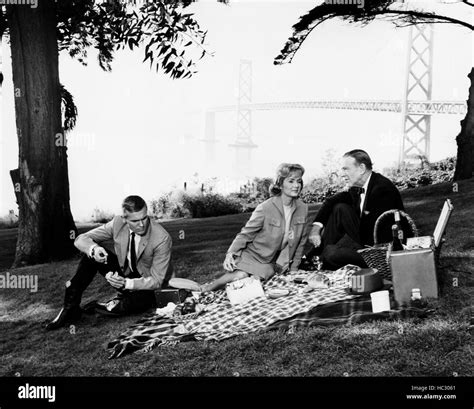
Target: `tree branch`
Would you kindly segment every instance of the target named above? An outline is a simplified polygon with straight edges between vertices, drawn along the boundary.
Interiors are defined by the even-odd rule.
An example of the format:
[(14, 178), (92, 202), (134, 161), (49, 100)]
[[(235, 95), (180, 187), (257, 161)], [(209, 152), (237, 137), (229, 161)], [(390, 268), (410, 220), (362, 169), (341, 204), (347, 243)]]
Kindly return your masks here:
[(281, 64), (286, 60), (286, 63), (291, 63), (296, 53), (300, 48), (303, 43), (312, 31), (318, 26), (324, 22), (336, 16), (333, 15), (328, 15), (315, 23), (311, 23), (308, 28), (299, 32), (294, 34), (294, 36), (289, 39), (285, 45), (279, 56), (275, 58), (274, 65)]
[(468, 23), (468, 22), (451, 17), (442, 15), (438, 15), (434, 13), (415, 10), (391, 10), (386, 7), (383, 0), (381, 0), (380, 5), (368, 10), (364, 9), (361, 10), (353, 8), (339, 6), (335, 7), (327, 4), (323, 4), (316, 7), (300, 18), (300, 21), (293, 26), (293, 35), (288, 39), (280, 53), (274, 60), (274, 64), (281, 64), (291, 62), (294, 56), (308, 36), (318, 25), (327, 20), (339, 17), (344, 21), (366, 25), (376, 18), (384, 19), (389, 21), (399, 27), (404, 27), (423, 23), (428, 24), (432, 23), (437, 24), (447, 23), (462, 26), (474, 31), (474, 25)]
[(472, 3), (467, 0), (462, 0), (462, 4), (463, 3), (469, 6), (474, 7), (474, 3)]
[(69, 132), (75, 127), (78, 115), (78, 111), (73, 98), (72, 94), (60, 83), (61, 107), (62, 113), (64, 118), (63, 123), (63, 128), (65, 132)]
[[(388, 15), (392, 14), (397, 15), (405, 15), (405, 16), (418, 18), (426, 20), (425, 23), (431, 23), (435, 24), (445, 22), (460, 25), (474, 31), (474, 26), (464, 21), (453, 18), (452, 17), (433, 14), (410, 10), (391, 10), (389, 11), (376, 12), (375, 14), (380, 15)], [(416, 22), (412, 23), (416, 25)]]

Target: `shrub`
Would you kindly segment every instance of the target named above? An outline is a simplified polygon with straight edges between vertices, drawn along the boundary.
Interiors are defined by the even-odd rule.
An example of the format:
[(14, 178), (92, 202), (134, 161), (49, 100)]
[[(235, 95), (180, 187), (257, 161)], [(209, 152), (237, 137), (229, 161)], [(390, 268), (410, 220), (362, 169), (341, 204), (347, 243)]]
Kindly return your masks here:
[(423, 186), (451, 181), (454, 175), (456, 163), (456, 158), (452, 157), (427, 165), (429, 166), (423, 169), (407, 168), (399, 170), (395, 169), (387, 169), (387, 175), (400, 190), (402, 190), (419, 186)]
[(257, 206), (257, 205), (264, 200), (260, 198), (255, 194), (249, 193), (231, 193), (225, 197), (235, 203), (239, 204), (241, 208), (241, 212), (252, 212)]
[(240, 203), (242, 213), (243, 212), (250, 212), (254, 210), (257, 206), (259, 204), (271, 197), (269, 187), (273, 183), (273, 179), (267, 177), (263, 178), (255, 177), (252, 182), (249, 183), (240, 187), (240, 193), (231, 193), (226, 197), (234, 202)]
[(261, 178), (255, 177), (253, 181), (256, 187), (257, 198), (262, 201), (267, 200), (270, 196), (270, 190), (269, 190), (272, 183), (274, 182), (272, 178), (264, 177), (266, 178)]
[(183, 200), (184, 194), (180, 191), (176, 191), (174, 192), (170, 192), (163, 194), (156, 199), (152, 199), (149, 204), (149, 208), (153, 217), (157, 219), (182, 218), (185, 217), (190, 217), (190, 212), (185, 208), (183, 204)]
[(155, 218), (160, 219), (167, 215), (171, 207), (171, 203), (170, 198), (171, 193), (166, 193), (157, 198), (150, 201), (149, 206), (151, 213)]
[(5, 229), (18, 227), (18, 216), (14, 214), (14, 210), (11, 210), (8, 215), (4, 216), (5, 217), (0, 217), (0, 229)]
[(115, 214), (99, 209), (100, 208), (95, 208), (91, 217), (92, 221), (95, 223), (106, 223), (113, 219), (114, 215)]
[(199, 218), (219, 216), (223, 215), (240, 213), (242, 210), (242, 206), (236, 201), (218, 194), (214, 194), (199, 195), (183, 195), (183, 206), (190, 214), (192, 218)]
[[(384, 169), (384, 173), (394, 184), (400, 190), (402, 190), (451, 181), (454, 175), (456, 160), (455, 156), (430, 164), (424, 163), (423, 168), (413, 168), (407, 167), (403, 169), (392, 168)], [(313, 179), (308, 185), (304, 187), (301, 198), (305, 203), (312, 203), (321, 202), (343, 189), (344, 184), (340, 179), (336, 172), (328, 177), (321, 177)]]
[(337, 174), (333, 174), (328, 177), (319, 177), (314, 179), (308, 184), (304, 187), (302, 192), (300, 196), (301, 200), (306, 203), (315, 203), (324, 201), (327, 198), (332, 196), (343, 189), (344, 184), (341, 179)]

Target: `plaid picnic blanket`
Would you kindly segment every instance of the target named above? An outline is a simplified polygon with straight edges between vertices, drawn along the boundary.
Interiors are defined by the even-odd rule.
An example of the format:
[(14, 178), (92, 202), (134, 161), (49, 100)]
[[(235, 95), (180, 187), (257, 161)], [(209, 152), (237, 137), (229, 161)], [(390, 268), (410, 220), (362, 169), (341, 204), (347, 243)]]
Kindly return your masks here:
[[(116, 358), (132, 352), (147, 352), (160, 345), (172, 345), (182, 341), (197, 340), (212, 340), (219, 341), (228, 338), (261, 330), (280, 328), (296, 325), (306, 325), (316, 320), (329, 323), (345, 322), (358, 311), (364, 313), (371, 310), (369, 301), (354, 302), (362, 296), (347, 293), (348, 278), (360, 268), (348, 265), (334, 272), (324, 272), (330, 281), (330, 288), (319, 288), (309, 292), (302, 292), (302, 286), (293, 282), (294, 274), (276, 275), (263, 284), (264, 290), (277, 289), (287, 289), (291, 293), (284, 297), (273, 299), (265, 297), (258, 297), (239, 305), (231, 305), (223, 289), (206, 296), (198, 302), (206, 304), (202, 312), (172, 317), (155, 314), (148, 316), (137, 322), (108, 344), (107, 348), (110, 352), (109, 358)], [(311, 279), (311, 272), (307, 275)]]
[[(306, 312), (295, 315), (287, 319), (276, 322), (267, 327), (267, 330), (286, 329), (293, 332), (296, 327), (307, 327), (315, 325), (321, 326), (330, 325), (343, 324), (347, 323), (351, 325), (370, 321), (403, 319), (412, 318), (425, 318), (433, 311), (425, 308), (408, 307), (395, 309), (388, 311), (373, 313), (370, 295), (364, 295), (352, 299), (329, 303), (317, 306)], [(390, 293), (391, 305), (394, 305), (393, 293)]]

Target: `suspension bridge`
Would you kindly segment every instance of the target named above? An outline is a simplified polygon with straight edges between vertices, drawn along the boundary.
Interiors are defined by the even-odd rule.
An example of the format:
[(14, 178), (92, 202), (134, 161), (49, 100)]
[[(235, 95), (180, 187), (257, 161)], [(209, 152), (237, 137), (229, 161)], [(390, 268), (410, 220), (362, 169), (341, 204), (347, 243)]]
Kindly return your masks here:
[(251, 161), (251, 151), (257, 147), (253, 139), (252, 130), (252, 115), (259, 111), (319, 109), (374, 111), (398, 113), (401, 117), (401, 138), (398, 162), (400, 166), (425, 157), (429, 162), (430, 154), (431, 128), (431, 116), (441, 114), (465, 116), (467, 109), (466, 101), (432, 100), (433, 76), (433, 58), (434, 36), (432, 24), (410, 26), (408, 37), (407, 57), (405, 72), (405, 84), (403, 96), (400, 100), (325, 100), (270, 102), (252, 102), (252, 60), (241, 60), (239, 70), (239, 83), (237, 104), (211, 107), (205, 112), (205, 136), (203, 141), (207, 143), (212, 151), (216, 138), (216, 115), (225, 112), (237, 112), (237, 122), (236, 139), (230, 146), (236, 149), (237, 161)]

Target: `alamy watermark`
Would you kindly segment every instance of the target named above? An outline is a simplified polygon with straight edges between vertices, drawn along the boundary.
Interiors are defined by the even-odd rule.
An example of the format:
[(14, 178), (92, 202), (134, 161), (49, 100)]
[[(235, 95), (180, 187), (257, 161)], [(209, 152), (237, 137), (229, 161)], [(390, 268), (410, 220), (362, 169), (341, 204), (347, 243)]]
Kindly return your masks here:
[(55, 146), (60, 147), (66, 147), (70, 148), (83, 147), (90, 151), (94, 151), (96, 144), (96, 134), (87, 132), (76, 132), (71, 138), (68, 134), (60, 133), (55, 134)]
[(26, 385), (19, 386), (18, 391), (18, 399), (45, 399), (49, 402), (55, 402), (56, 394), (55, 386), (43, 386), (29, 385), (29, 383), (24, 384)]
[(29, 289), (33, 293), (38, 292), (38, 275), (15, 275), (8, 272), (4, 274), (0, 274), (0, 289)]
[(38, 1), (40, 0), (0, 0), (0, 5), (28, 5), (32, 8), (37, 8), (38, 6)]
[(365, 4), (365, 0), (325, 0), (324, 3), (331, 5), (356, 5), (360, 8), (364, 8)]

